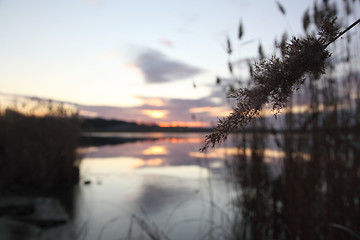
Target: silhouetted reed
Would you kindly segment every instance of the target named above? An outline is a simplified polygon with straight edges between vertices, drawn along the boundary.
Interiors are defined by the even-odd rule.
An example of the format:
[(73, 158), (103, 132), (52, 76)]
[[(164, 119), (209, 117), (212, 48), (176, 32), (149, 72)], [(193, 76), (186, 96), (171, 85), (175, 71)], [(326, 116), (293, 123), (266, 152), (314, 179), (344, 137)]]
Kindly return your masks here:
[[(212, 133), (205, 137), (204, 146), (199, 150), (204, 152), (210, 147), (215, 147), (215, 145), (226, 140), (229, 133), (245, 127), (255, 118), (259, 116), (261, 111), (267, 103), (272, 104), (272, 109), (276, 116), (285, 106), (290, 96), (302, 86), (307, 75), (313, 76), (315, 80), (325, 73), (326, 60), (332, 55), (326, 48), (337, 39), (357, 24), (360, 23), (360, 19), (340, 33), (339, 32), (335, 19), (331, 20), (325, 17), (322, 22), (318, 32), (318, 37), (308, 35), (303, 38), (298, 38), (294, 37), (290, 42), (280, 45), (280, 49), (282, 54), (282, 58), (274, 56), (270, 58), (264, 58), (261, 48), (259, 47), (260, 59), (254, 66), (251, 71), (253, 86), (249, 88), (239, 88), (230, 92), (229, 97), (236, 99), (236, 105), (230, 115), (219, 120)], [(228, 38), (228, 54), (232, 53), (230, 42)], [(229, 71), (233, 75), (233, 68), (229, 63)]]
[[(229, 160), (229, 170), (232, 174), (234, 186), (236, 190), (234, 205), (240, 216), (233, 220), (233, 239), (356, 239), (360, 239), (360, 137), (359, 133), (360, 85), (360, 75), (357, 63), (359, 59), (359, 44), (347, 36), (345, 41), (341, 41), (332, 45), (333, 60), (327, 63), (326, 74), (316, 81), (314, 75), (308, 75), (306, 83), (298, 93), (287, 95), (286, 112), (280, 116), (284, 123), (268, 135), (258, 131), (239, 133), (241, 141), (237, 141), (238, 155)], [(307, 32), (309, 24), (319, 25), (324, 16), (336, 15), (336, 7), (324, 0), (320, 5), (314, 4), (314, 15), (311, 17), (308, 10), (304, 16), (304, 27)], [(272, 162), (264, 156), (263, 151), (272, 147), (271, 141), (276, 141), (278, 149), (284, 154), (280, 162)], [(252, 129), (270, 129), (269, 118), (264, 124), (258, 116), (252, 122)], [(295, 111), (298, 104), (307, 104), (307, 111), (300, 113)], [(343, 4), (356, 4), (345, 0)], [(274, 165), (281, 170), (274, 172)], [(245, 154), (250, 148), (251, 154)]]
[[(251, 137), (247, 136), (245, 142), (239, 143), (239, 155), (233, 159), (230, 169), (232, 173), (234, 185), (238, 193), (235, 203), (241, 216), (234, 223), (235, 235), (240, 237), (234, 239), (350, 239), (349, 233), (333, 226), (341, 226), (356, 233), (360, 233), (360, 169), (358, 156), (360, 152), (359, 136), (333, 131), (310, 132), (305, 134), (287, 133), (281, 134), (282, 150), (286, 154), (281, 163), (281, 174), (273, 173), (273, 163), (266, 163), (263, 152), (266, 147), (266, 141), (263, 135), (254, 131)], [(241, 155), (249, 146), (251, 150), (251, 156)]]
[[(78, 119), (76, 113), (69, 111), (64, 105), (47, 102), (38, 101), (34, 106), (38, 106), (22, 113), (17, 109), (7, 109), (0, 114), (0, 193), (15, 194), (41, 194), (45, 192), (55, 192), (62, 188), (67, 188), (77, 181), (78, 176), (78, 172), (74, 165), (76, 158), (76, 150), (79, 132), (78, 123)], [(23, 106), (31, 103), (24, 103)]]
[[(252, 87), (231, 91), (237, 103), (231, 116), (220, 121), (214, 131), (205, 140), (203, 151), (226, 139), (228, 133), (235, 130), (238, 155), (227, 160), (235, 191), (233, 204), (235, 216), (232, 225), (232, 235), (228, 239), (351, 239), (360, 239), (360, 137), (359, 133), (360, 111), (360, 94), (359, 43), (349, 34), (343, 36), (344, 40), (333, 42), (359, 22), (359, 19), (339, 34), (330, 23), (322, 24), (321, 37), (316, 40), (322, 47), (314, 47), (319, 51), (318, 59), (308, 54), (303, 48), (312, 48), (301, 42), (306, 40), (293, 39), (289, 44), (285, 44), (283, 38), (280, 49), (283, 59), (275, 58), (263, 60), (250, 68), (250, 75), (254, 81)], [(338, 6), (327, 1), (314, 2), (314, 11), (306, 10), (303, 19), (304, 32), (309, 33), (311, 27), (319, 28), (323, 19), (334, 19), (338, 11)], [(275, 124), (273, 119), (262, 117), (260, 111), (269, 101), (283, 124)], [(343, 22), (359, 18), (352, 11), (357, 3), (353, 1), (343, 1), (346, 11)], [(274, 141), (281, 156), (275, 161), (265, 156), (265, 149), (274, 148)], [(333, 55), (330, 61), (324, 62), (330, 54), (320, 51), (330, 46), (330, 42)], [(259, 129), (271, 129), (272, 124), (277, 126), (271, 133), (259, 131)], [(309, 61), (303, 66), (290, 67), (304, 61)], [(246, 126), (250, 126), (246, 132), (237, 129)], [(304, 107), (305, 111), (299, 112), (299, 106)], [(259, 58), (263, 59), (264, 54), (259, 52)], [(287, 108), (279, 115), (280, 108)], [(287, 14), (283, 7), (280, 13)], [(234, 77), (234, 69), (229, 73)], [(306, 71), (313, 74), (303, 75)], [(314, 66), (316, 70), (309, 70)]]

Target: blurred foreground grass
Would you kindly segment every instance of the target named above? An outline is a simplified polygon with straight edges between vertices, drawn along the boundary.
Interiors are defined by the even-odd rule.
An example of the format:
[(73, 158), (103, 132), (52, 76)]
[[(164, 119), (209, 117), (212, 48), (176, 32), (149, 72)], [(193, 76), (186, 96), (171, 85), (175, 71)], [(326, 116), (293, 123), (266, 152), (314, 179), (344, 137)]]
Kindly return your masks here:
[[(64, 105), (38, 101), (38, 103), (29, 110), (25, 111), (16, 107), (8, 108), (0, 112), (0, 194), (37, 194), (55, 192), (62, 188), (68, 188), (78, 180), (78, 170), (75, 165), (76, 159), (76, 150), (79, 133), (79, 120), (76, 112), (68, 109)], [(21, 106), (26, 106), (27, 102)]]

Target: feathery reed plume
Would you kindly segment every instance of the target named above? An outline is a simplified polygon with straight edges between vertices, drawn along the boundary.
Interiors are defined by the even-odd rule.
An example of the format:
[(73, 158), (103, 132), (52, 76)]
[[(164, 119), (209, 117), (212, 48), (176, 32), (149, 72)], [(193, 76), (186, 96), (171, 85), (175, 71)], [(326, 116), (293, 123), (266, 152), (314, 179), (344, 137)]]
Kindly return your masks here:
[(210, 147), (215, 147), (215, 145), (227, 139), (228, 134), (232, 131), (243, 128), (249, 124), (251, 120), (258, 116), (261, 110), (265, 104), (270, 103), (275, 116), (285, 107), (287, 99), (291, 96), (294, 91), (298, 90), (303, 83), (305, 79), (306, 74), (312, 74), (316, 79), (325, 72), (325, 62), (332, 55), (326, 48), (333, 42), (355, 25), (360, 22), (360, 19), (340, 33), (335, 20), (323, 19), (322, 25), (318, 32), (318, 37), (308, 35), (304, 38), (299, 38), (293, 37), (290, 42), (280, 46), (282, 54), (281, 58), (274, 56), (268, 59), (260, 59), (254, 66), (252, 77), (254, 81), (254, 86), (250, 88), (241, 88), (236, 90), (228, 97), (236, 99), (237, 104), (230, 115), (218, 121), (217, 125), (210, 134), (205, 136), (204, 146), (199, 151), (204, 152)]

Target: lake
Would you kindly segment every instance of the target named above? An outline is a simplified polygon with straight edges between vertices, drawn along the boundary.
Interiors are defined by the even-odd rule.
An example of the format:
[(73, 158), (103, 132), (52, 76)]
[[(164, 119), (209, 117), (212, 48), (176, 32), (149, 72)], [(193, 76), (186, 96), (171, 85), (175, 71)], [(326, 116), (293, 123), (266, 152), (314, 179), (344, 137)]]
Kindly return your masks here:
[(251, 133), (243, 135), (231, 135), (228, 142), (205, 154), (198, 153), (204, 134), (197, 133), (178, 134), (162, 133), (101, 133), (93, 134), (93, 145), (87, 144), (77, 150), (82, 156), (80, 163), (80, 182), (75, 188), (73, 200), (72, 221), (68, 224), (52, 230), (57, 239), (152, 239), (197, 239), (230, 239), (235, 236), (242, 236), (245, 240), (256, 236), (260, 239), (286, 239), (298, 236), (302, 239), (317, 239), (320, 235), (327, 239), (348, 239), (350, 233), (359, 230), (360, 202), (360, 167), (358, 159), (360, 155), (360, 142), (357, 135), (349, 134), (339, 134), (333, 130), (315, 133), (293, 134), (273, 134)]
[(129, 140), (125, 143), (82, 147), (77, 150), (82, 156), (80, 163), (80, 183), (76, 188), (74, 198), (73, 223), (61, 227), (72, 231), (63, 231), (64, 237), (72, 232), (77, 239), (120, 239), (129, 236), (134, 238), (146, 235), (147, 227), (151, 227), (151, 232), (161, 231), (171, 239), (199, 239), (213, 228), (229, 217), (231, 211), (228, 211), (231, 200), (231, 189), (226, 179), (227, 173), (223, 164), (224, 152), (210, 152), (208, 158), (198, 152), (205, 134), (195, 133), (180, 134), (160, 133), (98, 133), (95, 137), (119, 137)]

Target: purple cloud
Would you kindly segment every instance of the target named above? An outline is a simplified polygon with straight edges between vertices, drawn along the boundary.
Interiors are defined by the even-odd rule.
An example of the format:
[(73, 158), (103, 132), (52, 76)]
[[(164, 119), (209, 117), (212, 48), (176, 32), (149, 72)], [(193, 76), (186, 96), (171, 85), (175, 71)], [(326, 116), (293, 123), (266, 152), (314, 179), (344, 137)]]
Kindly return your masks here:
[[(214, 108), (224, 106), (224, 103), (215, 103), (211, 101), (211, 97), (212, 96), (195, 100), (189, 99), (162, 99), (165, 105), (153, 105), (145, 104), (140, 106), (132, 107), (97, 106), (81, 105), (75, 105), (79, 110), (86, 113), (91, 113), (96, 116), (108, 119), (116, 119), (128, 121), (133, 121), (149, 123), (168, 122), (176, 121), (187, 122), (198, 121), (208, 123), (215, 121), (218, 118), (210, 113), (212, 112), (193, 113), (189, 110), (196, 108), (205, 108), (203, 107)], [(144, 110), (153, 110), (166, 111), (167, 113), (165, 117), (160, 119), (155, 119), (148, 115), (144, 114)], [(146, 104), (148, 98), (142, 98)], [(89, 115), (84, 115), (88, 116), (92, 117)]]
[(189, 78), (194, 76), (204, 71), (199, 68), (189, 65), (180, 61), (170, 59), (163, 54), (155, 50), (147, 49), (140, 54), (135, 60), (134, 64), (141, 70), (145, 77), (145, 80), (149, 83), (161, 83), (179, 80)]

